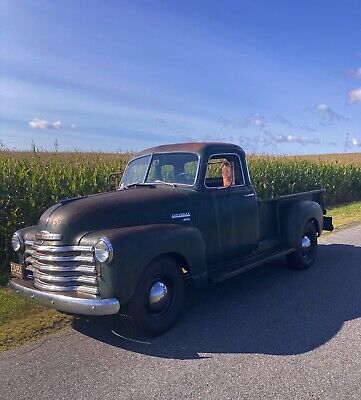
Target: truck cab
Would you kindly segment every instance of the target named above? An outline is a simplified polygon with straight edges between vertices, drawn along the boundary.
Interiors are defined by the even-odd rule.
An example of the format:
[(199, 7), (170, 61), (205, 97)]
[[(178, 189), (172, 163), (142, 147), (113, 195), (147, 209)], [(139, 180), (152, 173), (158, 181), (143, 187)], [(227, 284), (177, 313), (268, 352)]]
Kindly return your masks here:
[(169, 328), (176, 320), (181, 310), (186, 292), (186, 282), (190, 282), (197, 288), (209, 282), (217, 282), (246, 271), (268, 261), (286, 256), (290, 267), (296, 269), (307, 269), (315, 262), (318, 237), (324, 229), (332, 230), (332, 219), (324, 216), (323, 189), (268, 199), (259, 199), (251, 182), (244, 151), (237, 145), (222, 143), (186, 143), (160, 146), (142, 151), (132, 158), (125, 169), (120, 185), (113, 191), (60, 201), (43, 213), (38, 224), (15, 232), (12, 242), (18, 257), (11, 264), (12, 276), (8, 285), (17, 293), (40, 303), (68, 313), (88, 315), (126, 314), (131, 316), (138, 329), (149, 335), (160, 334)]

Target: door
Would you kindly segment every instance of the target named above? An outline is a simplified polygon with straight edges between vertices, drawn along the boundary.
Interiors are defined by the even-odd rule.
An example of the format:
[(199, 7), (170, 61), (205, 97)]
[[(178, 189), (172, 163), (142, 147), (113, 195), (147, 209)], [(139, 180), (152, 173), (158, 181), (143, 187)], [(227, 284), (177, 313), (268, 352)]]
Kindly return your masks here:
[(217, 234), (217, 244), (218, 252), (217, 263), (219, 263), (247, 255), (251, 254), (257, 247), (259, 238), (258, 219), (258, 205), (257, 198), (252, 187), (246, 185), (240, 158), (237, 154), (221, 154), (211, 156), (208, 163), (205, 181), (205, 187), (209, 193), (214, 213), (214, 228)]

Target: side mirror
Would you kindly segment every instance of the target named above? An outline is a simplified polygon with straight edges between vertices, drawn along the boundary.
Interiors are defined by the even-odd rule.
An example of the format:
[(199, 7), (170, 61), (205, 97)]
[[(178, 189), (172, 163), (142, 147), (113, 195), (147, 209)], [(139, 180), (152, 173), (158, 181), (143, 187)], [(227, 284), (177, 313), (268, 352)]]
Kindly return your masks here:
[(113, 189), (118, 190), (123, 172), (119, 171), (120, 172), (114, 172), (110, 174), (109, 175), (106, 184), (107, 190), (109, 191), (114, 190), (111, 188), (115, 188)]

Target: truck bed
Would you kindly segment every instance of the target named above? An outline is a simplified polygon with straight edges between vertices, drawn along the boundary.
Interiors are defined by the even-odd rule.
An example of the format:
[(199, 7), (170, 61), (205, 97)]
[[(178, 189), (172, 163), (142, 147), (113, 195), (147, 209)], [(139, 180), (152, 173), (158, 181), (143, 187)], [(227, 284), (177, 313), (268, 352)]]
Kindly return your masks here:
[(325, 213), (323, 202), (323, 194), (326, 190), (324, 189), (310, 191), (297, 193), (264, 199), (259, 199), (259, 218), (260, 224), (259, 228), (261, 241), (266, 241), (271, 239), (275, 240), (280, 234), (280, 217), (285, 210), (294, 202), (308, 200), (317, 202)]
[(297, 201), (306, 200), (310, 200), (318, 202), (323, 207), (323, 203), (322, 199), (323, 193), (327, 190), (323, 189), (319, 189), (317, 190), (310, 191), (304, 192), (299, 192), (297, 193), (280, 196), (264, 199), (259, 199), (259, 203), (278, 202), (288, 202), (296, 200)]

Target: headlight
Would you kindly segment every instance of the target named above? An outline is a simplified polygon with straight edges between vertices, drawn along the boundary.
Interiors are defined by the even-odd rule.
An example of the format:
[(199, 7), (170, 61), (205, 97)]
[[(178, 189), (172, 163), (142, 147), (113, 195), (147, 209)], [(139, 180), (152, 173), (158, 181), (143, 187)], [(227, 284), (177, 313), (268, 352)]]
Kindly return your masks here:
[(12, 239), (12, 246), (14, 250), (16, 252), (22, 249), (24, 244), (23, 240), (20, 234), (16, 232), (16, 233), (13, 234)]
[(113, 256), (113, 249), (111, 244), (108, 238), (104, 237), (103, 237), (99, 239), (94, 248), (94, 253), (97, 260), (102, 263), (107, 262), (109, 263), (112, 260)]

